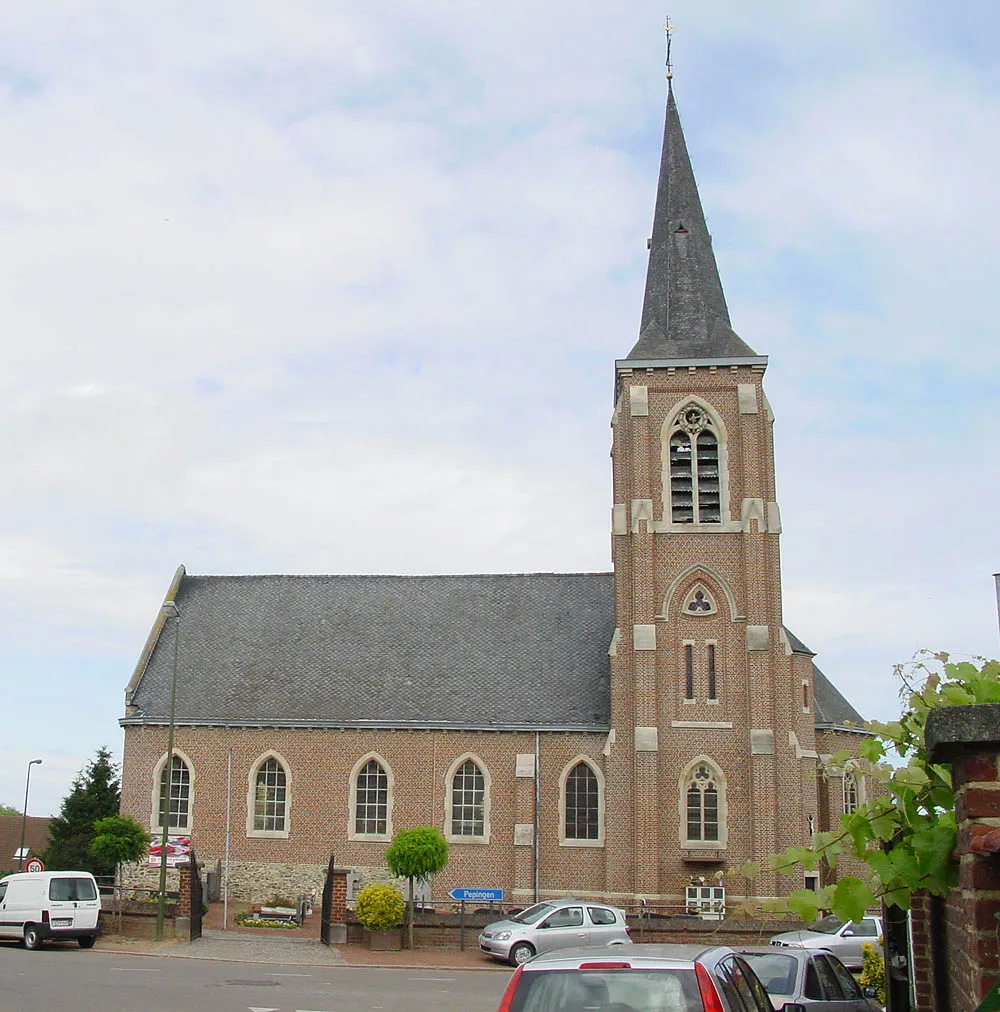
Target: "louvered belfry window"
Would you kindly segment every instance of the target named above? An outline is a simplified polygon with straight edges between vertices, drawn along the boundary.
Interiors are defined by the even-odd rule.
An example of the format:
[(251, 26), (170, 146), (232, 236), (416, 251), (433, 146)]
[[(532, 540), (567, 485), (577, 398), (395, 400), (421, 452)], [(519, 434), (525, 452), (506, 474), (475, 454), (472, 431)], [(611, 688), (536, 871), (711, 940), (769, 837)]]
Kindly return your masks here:
[(473, 759), (467, 759), (457, 770), (452, 781), (452, 835), (458, 836), (481, 837), (485, 835), (485, 779), (482, 771)]
[(587, 763), (581, 761), (570, 772), (565, 783), (565, 835), (567, 839), (592, 840), (599, 840), (599, 787), (596, 775)]
[(674, 428), (669, 441), (670, 516), (673, 523), (721, 523), (721, 496), (720, 447), (713, 420), (700, 406), (690, 404), (679, 412), (674, 421)]
[(381, 835), (387, 832), (388, 793), (388, 777), (381, 765), (374, 759), (370, 759), (357, 775), (356, 788), (355, 823), (355, 833), (366, 835)]
[(284, 769), (276, 759), (269, 759), (260, 766), (256, 777), (254, 799), (254, 830), (261, 831), (283, 832), (285, 828), (286, 812), (286, 777)]

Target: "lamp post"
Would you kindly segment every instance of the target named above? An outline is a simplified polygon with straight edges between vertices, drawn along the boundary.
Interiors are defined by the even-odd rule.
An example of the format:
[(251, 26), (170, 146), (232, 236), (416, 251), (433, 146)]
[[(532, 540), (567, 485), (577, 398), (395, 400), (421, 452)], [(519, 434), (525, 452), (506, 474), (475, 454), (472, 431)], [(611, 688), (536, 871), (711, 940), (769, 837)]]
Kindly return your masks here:
[(180, 613), (174, 601), (166, 601), (161, 608), (164, 618), (174, 618), (174, 634), (169, 713), (167, 753), (165, 775), (161, 780), (160, 804), (161, 844), (158, 905), (155, 937), (157, 942), (162, 940), (166, 900), (167, 857), (170, 815), (170, 797), (172, 785), (174, 733), (178, 647), (180, 627)]
[(27, 767), (26, 783), (24, 805), (22, 819), (22, 826), (20, 846), (18, 853), (18, 870), (21, 871), (23, 867), (27, 817), (31, 767), (36, 764), (42, 764), (42, 758), (37, 758), (29, 761)]

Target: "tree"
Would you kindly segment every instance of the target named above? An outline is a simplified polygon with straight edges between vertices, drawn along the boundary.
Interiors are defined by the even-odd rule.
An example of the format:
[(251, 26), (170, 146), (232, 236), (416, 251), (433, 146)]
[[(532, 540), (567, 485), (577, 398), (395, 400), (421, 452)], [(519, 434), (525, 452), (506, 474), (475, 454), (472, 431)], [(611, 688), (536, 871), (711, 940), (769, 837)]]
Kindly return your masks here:
[(94, 834), (89, 850), (94, 861), (102, 865), (113, 865), (115, 872), (115, 901), (119, 932), (121, 928), (120, 869), (122, 863), (137, 861), (147, 854), (151, 836), (140, 825), (130, 818), (119, 815), (111, 815), (97, 820), (93, 825)]
[[(924, 743), (924, 730), (930, 710), (945, 706), (1000, 702), (1000, 661), (977, 658), (977, 662), (952, 662), (947, 653), (923, 653), (912, 663), (895, 667), (903, 683), (904, 710), (899, 720), (886, 723), (872, 721), (865, 726), (874, 735), (859, 746), (860, 760), (874, 765), (867, 767), (885, 790), (873, 794), (851, 814), (841, 815), (839, 828), (815, 835), (811, 846), (790, 848), (770, 860), (771, 869), (791, 874), (800, 866), (812, 870), (823, 861), (834, 867), (840, 854), (850, 854), (867, 866), (866, 877), (842, 876), (837, 882), (818, 891), (794, 890), (788, 897), (787, 908), (810, 921), (819, 910), (829, 909), (846, 920), (857, 920), (876, 899), (908, 909), (914, 889), (945, 897), (957, 882), (955, 801), (949, 767), (931, 763)], [(831, 757), (831, 763), (851, 772), (860, 761), (844, 750)], [(752, 867), (742, 873), (752, 875)]]
[(114, 873), (116, 863), (92, 856), (90, 848), (95, 835), (95, 823), (108, 816), (117, 815), (120, 801), (120, 784), (117, 766), (111, 762), (111, 752), (102, 746), (97, 752), (95, 759), (85, 766), (76, 777), (69, 795), (63, 801), (59, 816), (50, 823), (49, 831), (50, 839), (44, 858), (47, 867), (52, 870), (85, 870), (97, 875), (109, 876)]
[(15, 808), (0, 803), (0, 816), (20, 816), (22, 813)]
[(408, 926), (408, 947), (413, 949), (414, 913), (414, 885), (416, 880), (425, 880), (445, 867), (448, 860), (449, 845), (436, 827), (415, 827), (398, 833), (388, 848), (385, 857), (390, 870), (398, 877), (407, 878), (409, 883)]

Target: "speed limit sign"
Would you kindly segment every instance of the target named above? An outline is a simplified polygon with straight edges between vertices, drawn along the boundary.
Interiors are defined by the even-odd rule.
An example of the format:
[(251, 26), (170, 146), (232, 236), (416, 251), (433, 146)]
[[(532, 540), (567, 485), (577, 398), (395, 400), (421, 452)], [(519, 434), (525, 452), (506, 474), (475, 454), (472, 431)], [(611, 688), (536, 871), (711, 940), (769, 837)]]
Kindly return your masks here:
[(30, 858), (25, 865), (25, 871), (29, 873), (36, 873), (44, 871), (44, 863), (38, 858)]

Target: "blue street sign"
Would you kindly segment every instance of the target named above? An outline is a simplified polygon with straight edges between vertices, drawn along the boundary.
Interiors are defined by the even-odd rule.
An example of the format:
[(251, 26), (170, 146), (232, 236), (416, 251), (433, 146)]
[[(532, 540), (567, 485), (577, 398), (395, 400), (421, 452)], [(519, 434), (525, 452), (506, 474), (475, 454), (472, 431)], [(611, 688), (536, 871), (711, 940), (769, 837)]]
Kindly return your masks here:
[(504, 899), (504, 889), (496, 888), (454, 888), (447, 893), (451, 899), (458, 901), (481, 902), (487, 903), (500, 902)]

